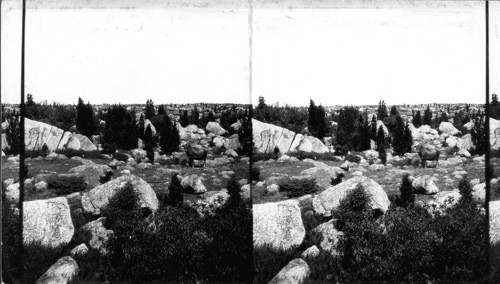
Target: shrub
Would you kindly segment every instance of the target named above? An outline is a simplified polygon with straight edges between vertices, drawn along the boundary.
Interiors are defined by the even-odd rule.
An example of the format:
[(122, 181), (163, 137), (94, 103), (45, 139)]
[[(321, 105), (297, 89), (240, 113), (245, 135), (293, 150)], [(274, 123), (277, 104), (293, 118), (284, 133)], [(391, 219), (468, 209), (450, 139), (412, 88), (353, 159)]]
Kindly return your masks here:
[(340, 173), (339, 172), (335, 178), (331, 178), (331, 185), (335, 186), (336, 185), (342, 182), (342, 181), (345, 176), (343, 172)]
[(48, 177), (46, 181), (49, 188), (54, 190), (57, 195), (65, 195), (85, 190), (88, 186), (85, 180), (85, 177), (80, 175), (63, 175), (53, 174)]
[(118, 152), (117, 152), (113, 154), (113, 158), (119, 161), (127, 162), (129, 157), (129, 156), (124, 153)]
[(350, 162), (359, 163), (361, 161), (361, 157), (357, 155), (352, 154), (348, 154), (345, 159), (346, 160)]
[(115, 153), (117, 149), (115, 144), (113, 144), (103, 143), (102, 146), (103, 150), (102, 151), (103, 154), (113, 154)]
[(258, 168), (252, 167), (250, 171), (250, 180), (255, 181), (259, 181), (260, 179), (260, 169)]
[(21, 144), (20, 121), (20, 116), (17, 114), (13, 114), (8, 120), (8, 126), (5, 132), (6, 136), (7, 143), (9, 146), (8, 152), (13, 155), (17, 155), (20, 153), (21, 149)]
[(84, 158), (104, 159), (106, 159), (105, 158), (101, 152), (97, 151), (86, 151), (82, 150), (64, 149), (59, 149), (61, 150), (56, 150), (55, 153), (64, 155), (69, 158), (76, 156)]
[(279, 190), (286, 193), (289, 198), (297, 197), (317, 192), (319, 188), (316, 184), (316, 180), (313, 178), (308, 178), (304, 179), (285, 179), (279, 182)]

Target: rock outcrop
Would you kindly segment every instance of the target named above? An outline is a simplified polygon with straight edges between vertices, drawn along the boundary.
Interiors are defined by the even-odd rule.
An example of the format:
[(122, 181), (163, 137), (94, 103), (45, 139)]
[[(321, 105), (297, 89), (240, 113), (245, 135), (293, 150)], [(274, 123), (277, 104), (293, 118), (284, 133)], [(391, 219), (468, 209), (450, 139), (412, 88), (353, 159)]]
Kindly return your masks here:
[(36, 282), (36, 284), (55, 284), (53, 283), (62, 284), (71, 283), (77, 276), (79, 272), (79, 267), (77, 263), (74, 259), (69, 256), (65, 256), (61, 258), (46, 271)]
[(326, 153), (330, 150), (318, 138), (311, 136), (299, 134), (285, 128), (252, 119), (252, 126), (254, 143), (257, 153), (273, 153), (276, 147), (280, 153), (285, 154), (289, 152), (295, 152), (299, 151), (321, 153)]
[(280, 271), (269, 283), (276, 284), (286, 283), (289, 284), (297, 284), (304, 283), (310, 275), (310, 269), (308, 265), (305, 261), (300, 258), (298, 258), (291, 261), (282, 269)]
[(54, 126), (41, 122), (25, 118), (25, 140), (26, 150), (42, 150), (43, 145), (47, 145), (47, 147), (51, 152), (59, 149), (68, 149), (90, 151), (97, 150), (97, 147), (85, 136), (68, 132)]

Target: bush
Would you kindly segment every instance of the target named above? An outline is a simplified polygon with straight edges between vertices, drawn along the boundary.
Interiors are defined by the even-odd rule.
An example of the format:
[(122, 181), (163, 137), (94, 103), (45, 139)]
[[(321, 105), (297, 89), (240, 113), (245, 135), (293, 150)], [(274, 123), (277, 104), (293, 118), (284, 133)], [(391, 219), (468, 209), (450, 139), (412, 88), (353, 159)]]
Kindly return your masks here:
[(343, 172), (340, 173), (339, 172), (335, 178), (331, 178), (331, 185), (335, 186), (336, 185), (342, 182), (342, 181), (345, 176)]
[(252, 167), (250, 171), (250, 180), (253, 181), (259, 181), (260, 179), (260, 169), (258, 168)]
[(103, 150), (102, 151), (103, 154), (113, 154), (115, 153), (117, 149), (115, 144), (113, 144), (103, 143), (102, 146)]
[(317, 192), (319, 189), (314, 178), (308, 178), (304, 179), (285, 179), (279, 182), (279, 190), (286, 193), (289, 198), (297, 197)]
[(65, 195), (70, 194), (74, 192), (79, 192), (84, 190), (88, 188), (88, 186), (85, 180), (85, 177), (80, 175), (69, 175), (63, 174), (59, 175), (57, 174), (53, 174), (48, 177), (46, 181), (49, 189), (54, 189), (54, 192), (58, 195)]
[(127, 154), (119, 152), (117, 152), (113, 154), (113, 158), (119, 161), (127, 162), (129, 157)]
[(323, 153), (309, 152), (300, 151), (296, 152), (288, 153), (289, 156), (298, 158), (300, 160), (307, 159), (307, 158), (315, 160), (321, 160), (336, 161), (340, 161), (340, 159), (332, 154), (333, 153)]
[(361, 161), (361, 157), (357, 155), (352, 154), (348, 154), (345, 159), (346, 160), (350, 162), (359, 163)]
[(400, 191), (400, 195), (396, 200), (396, 205), (399, 206), (407, 208), (407, 207), (412, 206), (413, 206), (415, 200), (415, 196), (414, 196), (412, 183), (410, 182), (408, 174), (405, 174), (402, 179), (402, 182), (399, 189)]

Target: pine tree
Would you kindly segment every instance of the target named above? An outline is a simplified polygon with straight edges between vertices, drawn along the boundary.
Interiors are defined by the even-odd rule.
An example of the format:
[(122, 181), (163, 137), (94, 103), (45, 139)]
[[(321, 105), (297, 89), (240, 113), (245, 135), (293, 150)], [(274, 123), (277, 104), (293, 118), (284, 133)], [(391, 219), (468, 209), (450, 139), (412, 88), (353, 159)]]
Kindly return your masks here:
[(195, 107), (191, 115), (191, 124), (193, 124), (199, 126), (199, 112), (196, 106)]
[(413, 205), (415, 200), (415, 196), (413, 192), (413, 187), (408, 174), (404, 174), (399, 190), (400, 190), (400, 195), (397, 204), (399, 206), (406, 208)]
[(459, 192), (461, 196), (459, 203), (462, 205), (468, 205), (472, 203), (473, 197), (471, 188), (470, 183), (466, 177), (462, 177), (464, 178), (459, 182)]
[(239, 185), (235, 178), (233, 176), (228, 182), (227, 187), (227, 191), (229, 195), (229, 203), (232, 205), (236, 205), (241, 203), (241, 190)]
[(151, 127), (152, 126), (148, 125), (145, 132), (144, 138), (144, 142), (146, 153), (147, 156), (150, 162), (150, 163), (154, 163), (154, 145)]
[(266, 104), (265, 101), (265, 100), (263, 96), (259, 96), (259, 102), (257, 108), (259, 109), (263, 109), (268, 106)]
[(388, 116), (387, 109), (385, 102), (382, 100), (383, 101), (379, 101), (379, 105), (377, 111), (377, 119), (382, 121)]
[(310, 104), (308, 110), (308, 129), (311, 134), (311, 135), (316, 136), (317, 132), (318, 123), (317, 119), (316, 110), (316, 106), (313, 100), (311, 98), (310, 100)]
[(366, 112), (362, 113), (364, 114), (360, 114), (358, 121), (357, 128), (357, 132), (359, 135), (359, 142), (356, 150), (360, 151), (369, 150), (370, 148), (370, 128), (368, 122), (368, 117)]
[(20, 153), (21, 149), (21, 141), (20, 120), (20, 115), (14, 112), (8, 119), (8, 126), (6, 130), (6, 137), (7, 143), (9, 146), (9, 150), (10, 154), (14, 155), (18, 155)]
[(412, 120), (414, 126), (418, 128), (419, 127), (422, 125), (422, 119), (420, 110), (418, 110), (415, 114), (413, 118), (413, 122)]
[(148, 99), (146, 105), (145, 113), (145, 117), (146, 119), (150, 119), (155, 116), (155, 110), (153, 102), (151, 99)]
[(139, 120), (138, 127), (138, 138), (140, 138), (142, 140), (146, 139), (145, 138), (145, 118), (143, 114), (141, 113)]
[(166, 112), (163, 103), (161, 106), (160, 104), (158, 111), (158, 115), (162, 115), (166, 114)]
[(76, 127), (78, 131), (83, 132), (85, 125), (84, 127), (85, 122), (87, 119), (86, 114), (87, 114), (85, 110), (85, 105), (82, 99), (79, 96), (78, 101), (78, 103), (76, 108), (77, 110), (76, 123)]
[(160, 145), (162, 153), (165, 154), (169, 155), (179, 150), (178, 149), (179, 144), (175, 139), (175, 133), (177, 133), (177, 138), (178, 136), (178, 132), (175, 127), (172, 123), (169, 116), (165, 114), (163, 118), (164, 122), (160, 131)]
[(243, 117), (241, 120), (241, 126), (239, 130), (238, 131), (238, 138), (240, 142), (241, 146), (242, 144), (241, 154), (246, 156), (251, 157), (251, 156), (253, 152), (253, 143), (252, 126), (251, 119), (248, 115), (247, 117)]
[(425, 111), (424, 113), (423, 122), (424, 125), (430, 125), (428, 126), (432, 125), (432, 112), (429, 107), (430, 106), (428, 106)]
[(185, 127), (189, 125), (189, 118), (187, 110), (184, 110), (184, 111), (181, 116), (179, 121), (182, 127)]
[(486, 146), (487, 148), (486, 142), (485, 119), (484, 114), (480, 113), (473, 119), (474, 124), (473, 128), (471, 130), (471, 139), (474, 146), (474, 150), (475, 154), (479, 155), (483, 155), (486, 151)]
[(399, 112), (396, 106), (394, 104), (391, 108), (390, 113), (391, 116), (398, 116), (399, 114)]
[(447, 122), (449, 121), (448, 118), (447, 114), (444, 112), (442, 112), (441, 115), (440, 122)]
[(167, 204), (171, 206), (176, 206), (182, 203), (183, 201), (183, 196), (181, 183), (180, 181), (177, 173), (173, 173), (168, 189), (168, 193)]
[(170, 149), (172, 152), (176, 152), (179, 151), (180, 139), (180, 135), (175, 122), (173, 123), (172, 124), (172, 128), (171, 132), (172, 136)]
[(371, 116), (372, 117), (370, 125), (370, 138), (375, 141), (376, 141), (377, 137), (377, 118), (375, 114)]
[(376, 140), (377, 146), (377, 150), (379, 154), (379, 157), (383, 164), (386, 164), (387, 158), (386, 149), (385, 134), (382, 126), (380, 126), (377, 132), (377, 136)]
[(411, 130), (410, 130), (408, 122), (406, 122), (405, 125), (403, 139), (403, 150), (406, 154), (407, 153), (411, 152), (411, 150), (413, 143), (413, 138)]
[(211, 110), (208, 114), (208, 116), (207, 121), (210, 122), (214, 122), (215, 120), (214, 114)]
[(138, 138), (139, 138), (136, 119), (135, 110), (134, 110), (127, 113), (127, 117), (125, 127), (127, 133), (128, 133), (126, 137), (128, 142), (127, 143), (127, 147), (125, 148), (126, 150), (138, 148)]
[[(411, 150), (411, 139), (410, 137), (410, 141), (408, 141), (408, 132), (410, 136), (411, 137), (411, 133), (409, 129), (407, 123), (406, 126), (401, 117), (402, 116), (396, 116), (396, 124), (395, 129), (393, 135), (393, 139), (392, 144), (394, 151), (395, 155), (403, 155)], [(408, 149), (408, 144), (410, 145)]]

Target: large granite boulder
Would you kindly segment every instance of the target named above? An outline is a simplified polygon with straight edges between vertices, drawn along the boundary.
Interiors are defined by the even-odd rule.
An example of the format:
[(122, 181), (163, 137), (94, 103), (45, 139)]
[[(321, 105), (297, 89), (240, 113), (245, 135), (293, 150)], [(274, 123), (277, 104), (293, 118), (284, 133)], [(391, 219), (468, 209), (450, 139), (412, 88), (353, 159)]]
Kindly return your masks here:
[(85, 193), (82, 197), (82, 207), (85, 213), (96, 215), (100, 215), (100, 209), (104, 208), (108, 205), (111, 198), (113, 197), (125, 188), (126, 184), (130, 182), (134, 190), (138, 196), (138, 200), (137, 200), (139, 207), (148, 208), (154, 213), (158, 209), (159, 203), (155, 193), (149, 184), (142, 179), (134, 175), (124, 175), (100, 185)]
[(340, 204), (341, 200), (345, 198), (350, 192), (356, 188), (358, 184), (361, 184), (369, 198), (369, 204), (372, 209), (381, 209), (384, 213), (388, 209), (390, 202), (386, 193), (378, 183), (367, 177), (361, 176), (357, 176), (331, 187), (330, 187), (313, 198), (313, 206), (315, 213), (327, 217), (331, 216), (333, 210), (337, 209)]
[(284, 154), (289, 151), (295, 136), (295, 132), (289, 130), (272, 124), (264, 123), (254, 119), (252, 119), (252, 131), (253, 135), (254, 143), (257, 153), (272, 153), (276, 147), (280, 152)]
[(337, 178), (338, 174), (342, 173), (344, 171), (338, 167), (325, 166), (323, 167), (313, 167), (305, 170), (300, 173), (300, 175), (302, 175), (310, 177), (315, 179), (318, 186), (322, 188), (323, 189), (325, 189), (331, 186), (331, 180)]
[(452, 136), (456, 135), (462, 132), (455, 128), (451, 122), (441, 122), (438, 129), (439, 129), (440, 132), (445, 133)]
[(219, 123), (215, 122), (208, 122), (206, 126), (206, 128), (207, 132), (212, 133), (216, 135), (223, 135), (228, 132), (225, 129), (221, 127)]
[(69, 256), (65, 256), (61, 258), (46, 271), (36, 282), (36, 284), (62, 284), (73, 283), (73, 281), (78, 275), (79, 271), (79, 267), (77, 263), (74, 259)]
[(88, 151), (94, 151), (98, 149), (88, 138), (82, 135), (64, 131), (61, 129), (45, 123), (25, 118), (25, 142), (26, 150), (42, 150), (43, 145), (47, 145), (47, 147), (51, 152), (59, 149), (68, 149)]
[(321, 224), (316, 227), (311, 231), (310, 238), (310, 242), (315, 245), (319, 246), (323, 251), (327, 251), (333, 255), (337, 255), (338, 253), (336, 249), (338, 244), (339, 237), (343, 235), (343, 232), (338, 231), (334, 226), (334, 220), (329, 221)]
[(277, 250), (286, 250), (301, 245), (305, 237), (305, 228), (302, 220), (301, 213), (298, 202), (294, 200), (287, 200), (285, 201), (253, 205), (253, 239), (254, 247), (259, 247), (267, 245)]
[(99, 252), (100, 254), (105, 255), (109, 253), (109, 245), (112, 238), (114, 234), (114, 232), (105, 228), (106, 217), (101, 217), (90, 222), (81, 227), (78, 233), (78, 237), (79, 241), (89, 245), (88, 247)]
[(67, 245), (73, 237), (74, 233), (74, 228), (70, 212), (70, 207), (65, 197), (58, 197), (56, 198), (24, 202), (23, 231), (23, 243), (26, 245), (35, 242), (43, 246), (53, 248)]

